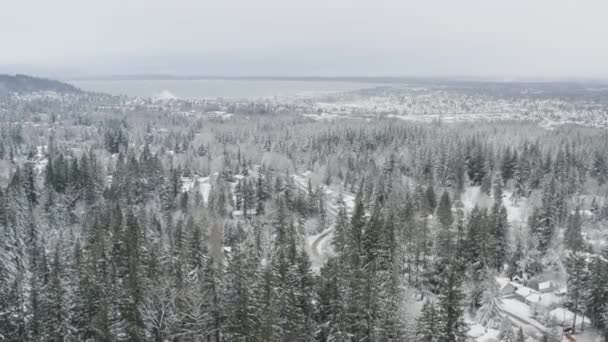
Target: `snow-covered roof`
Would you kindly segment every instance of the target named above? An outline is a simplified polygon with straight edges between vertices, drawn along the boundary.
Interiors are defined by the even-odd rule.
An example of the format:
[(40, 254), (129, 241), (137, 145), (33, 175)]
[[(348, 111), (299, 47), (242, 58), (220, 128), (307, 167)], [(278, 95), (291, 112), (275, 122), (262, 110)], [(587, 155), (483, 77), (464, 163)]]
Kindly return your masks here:
[(538, 284), (539, 290), (543, 290), (550, 289), (555, 286), (555, 283), (552, 281), (546, 281)]
[(530, 303), (539, 304), (543, 306), (548, 306), (554, 304), (561, 303), (563, 298), (563, 297), (558, 296), (554, 293), (535, 293), (525, 297), (525, 302)]
[(519, 295), (525, 298), (532, 294), (538, 294), (538, 292), (530, 288), (524, 286), (520, 286), (515, 292)]

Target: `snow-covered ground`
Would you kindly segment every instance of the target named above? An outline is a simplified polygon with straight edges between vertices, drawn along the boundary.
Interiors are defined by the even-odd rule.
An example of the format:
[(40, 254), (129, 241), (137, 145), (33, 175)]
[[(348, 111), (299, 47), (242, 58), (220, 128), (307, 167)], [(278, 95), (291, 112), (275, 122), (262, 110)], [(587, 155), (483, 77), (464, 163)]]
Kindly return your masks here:
[[(516, 201), (513, 198), (512, 192), (508, 190), (504, 190), (503, 197), (503, 204), (507, 210), (507, 216), (510, 223), (515, 226), (518, 226), (526, 223), (529, 215), (528, 200), (527, 198), (522, 198)], [(483, 208), (490, 208), (493, 203), (493, 198), (481, 192), (481, 186), (471, 186), (466, 188), (461, 197), (465, 212), (469, 212), (476, 206)]]
[(499, 330), (493, 329), (487, 329), (481, 325), (475, 322), (468, 321), (466, 322), (471, 326), (468, 332), (468, 336), (472, 337), (477, 342), (494, 342), (498, 341)]
[(208, 200), (210, 189), (211, 189), (210, 178), (209, 176), (205, 177), (194, 177), (196, 178), (188, 177), (182, 177), (182, 191), (187, 192), (192, 191), (195, 186), (198, 186), (198, 190), (201, 194), (204, 202), (206, 203)]

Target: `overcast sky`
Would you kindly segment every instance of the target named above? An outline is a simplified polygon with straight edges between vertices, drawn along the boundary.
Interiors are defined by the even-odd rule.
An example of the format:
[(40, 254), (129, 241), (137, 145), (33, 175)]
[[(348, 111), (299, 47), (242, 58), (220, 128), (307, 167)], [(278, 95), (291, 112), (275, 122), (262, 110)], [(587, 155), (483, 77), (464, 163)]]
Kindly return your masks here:
[(567, 77), (608, 78), (608, 1), (604, 0), (367, 0), (162, 0), (1, 0), (0, 21), (0, 70), (6, 72), (35, 71), (84, 75), (105, 74), (162, 73), (207, 75), (422, 76), (524, 77), (546, 78)]

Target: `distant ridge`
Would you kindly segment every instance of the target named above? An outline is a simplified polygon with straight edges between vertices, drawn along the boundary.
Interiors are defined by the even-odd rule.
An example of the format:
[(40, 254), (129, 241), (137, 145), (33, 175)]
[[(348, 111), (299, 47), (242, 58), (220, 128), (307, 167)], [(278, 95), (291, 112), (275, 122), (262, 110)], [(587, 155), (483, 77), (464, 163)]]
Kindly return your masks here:
[(81, 90), (69, 84), (54, 80), (29, 76), (20, 74), (12, 75), (4, 74), (0, 74), (0, 94), (13, 92), (20, 93), (26, 93), (42, 91), (52, 91), (60, 93), (79, 93)]

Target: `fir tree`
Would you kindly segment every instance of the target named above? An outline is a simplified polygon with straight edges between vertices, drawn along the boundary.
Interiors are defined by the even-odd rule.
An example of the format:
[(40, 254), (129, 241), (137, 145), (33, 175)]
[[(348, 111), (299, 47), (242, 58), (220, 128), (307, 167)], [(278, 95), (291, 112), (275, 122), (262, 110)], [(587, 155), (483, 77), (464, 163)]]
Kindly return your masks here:
[(467, 338), (468, 327), (464, 321), (462, 303), (464, 296), (461, 289), (461, 281), (453, 268), (447, 271), (446, 279), (442, 285), (439, 296), (438, 312), (438, 317), (437, 321), (439, 325), (438, 341), (443, 342), (464, 342)]
[(507, 211), (503, 205), (496, 202), (492, 208), (490, 215), (490, 223), (492, 227), (492, 240), (493, 244), (492, 249), (493, 255), (492, 257), (493, 261), (492, 263), (496, 270), (501, 272), (508, 256), (509, 247), (508, 234), (509, 227)]
[(570, 252), (566, 259), (565, 264), (568, 275), (568, 295), (573, 304), (572, 311), (573, 309), (574, 315), (572, 325), (574, 330), (576, 330), (576, 322), (577, 316), (582, 305), (582, 299), (589, 276), (587, 268), (587, 264), (585, 255), (579, 252)]
[(506, 317), (503, 317), (500, 328), (498, 337), (500, 342), (516, 342), (516, 335), (514, 331), (513, 330), (512, 324), (510, 319)]
[(503, 316), (501, 305), (502, 305), (502, 301), (500, 298), (500, 293), (499, 286), (494, 277), (494, 275), (490, 274), (484, 283), (484, 289), (481, 300), (481, 305), (476, 314), (477, 321), (487, 328), (498, 328)]
[(424, 304), (420, 315), (417, 320), (416, 325), (416, 340), (422, 342), (433, 342), (438, 340), (440, 332), (438, 328), (438, 315), (437, 310), (434, 303), (427, 300)]
[(564, 235), (564, 243), (567, 248), (573, 251), (580, 251), (583, 247), (583, 238), (581, 233), (582, 223), (582, 218), (580, 214), (580, 209), (577, 209), (574, 214), (570, 215), (568, 219), (566, 229)]
[(450, 198), (448, 192), (445, 190), (441, 197), (437, 211), (437, 216), (440, 222), (444, 228), (450, 227), (453, 222), (452, 208)]
[(520, 326), (520, 328), (517, 335), (516, 342), (525, 342), (525, 337), (523, 331), (523, 330)]

